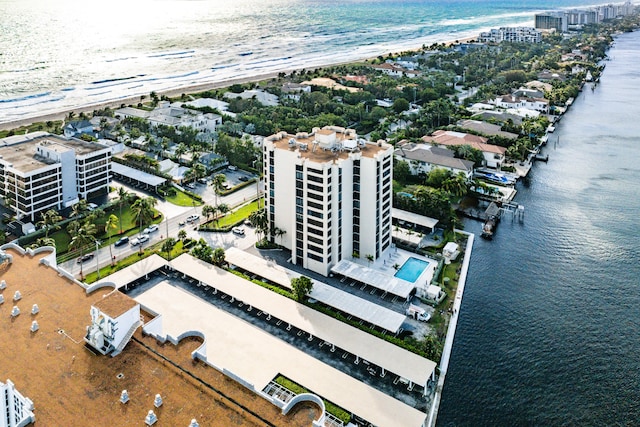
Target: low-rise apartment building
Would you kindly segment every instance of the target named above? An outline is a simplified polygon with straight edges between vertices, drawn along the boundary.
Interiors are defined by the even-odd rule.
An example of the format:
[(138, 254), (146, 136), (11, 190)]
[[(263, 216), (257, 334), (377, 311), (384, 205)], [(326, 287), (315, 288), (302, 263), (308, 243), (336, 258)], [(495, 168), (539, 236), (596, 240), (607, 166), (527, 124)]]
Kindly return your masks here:
[(59, 210), (77, 203), (80, 198), (87, 199), (108, 190), (111, 174), (111, 148), (94, 142), (87, 142), (77, 139), (53, 135), (45, 132), (35, 132), (30, 134), (8, 137), (0, 140), (0, 192), (5, 204), (14, 209), (18, 218), (28, 218), (34, 221), (37, 214), (50, 209)]

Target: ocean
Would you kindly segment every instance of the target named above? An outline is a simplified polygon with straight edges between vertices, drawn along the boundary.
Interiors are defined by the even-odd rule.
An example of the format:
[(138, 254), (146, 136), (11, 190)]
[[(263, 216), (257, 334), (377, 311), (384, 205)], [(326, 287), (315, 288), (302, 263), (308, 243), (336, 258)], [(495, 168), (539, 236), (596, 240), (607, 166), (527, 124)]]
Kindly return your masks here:
[[(640, 242), (639, 238), (640, 186), (640, 87), (640, 32), (619, 36), (609, 54), (601, 81), (593, 91), (587, 86), (561, 121), (545, 149), (550, 162), (536, 164), (527, 180), (517, 185), (518, 192), (515, 201), (525, 207), (524, 223), (503, 217), (492, 242), (476, 238), (438, 419), (438, 426), (634, 426), (640, 423)], [(465, 230), (479, 234), (482, 224), (467, 220)]]
[(534, 12), (594, 4), (593, 0), (445, 0), (149, 0), (97, 2), (74, 0), (0, 0), (0, 123), (107, 102), (191, 86), (291, 70), (345, 62), (477, 35), (481, 30), (512, 24), (533, 25)]

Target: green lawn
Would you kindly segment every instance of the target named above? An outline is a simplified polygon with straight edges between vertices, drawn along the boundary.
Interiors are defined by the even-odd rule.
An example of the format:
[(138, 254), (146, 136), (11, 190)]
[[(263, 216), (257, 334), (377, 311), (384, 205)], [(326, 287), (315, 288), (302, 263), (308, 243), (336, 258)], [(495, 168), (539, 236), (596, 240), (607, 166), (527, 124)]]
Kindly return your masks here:
[(195, 206), (200, 206), (204, 203), (193, 198), (187, 194), (181, 191), (176, 189), (175, 195), (166, 197), (166, 200), (175, 205), (188, 207)]
[[(97, 232), (95, 238), (101, 242), (101, 246), (105, 246), (114, 241), (120, 234), (120, 223), (117, 228), (111, 230), (111, 239), (109, 242), (109, 235), (105, 231), (104, 226), (109, 215), (113, 214), (119, 216), (120, 210), (117, 205), (112, 208), (105, 210), (104, 216), (96, 219), (95, 223)], [(58, 262), (63, 262), (75, 256), (77, 254), (66, 254), (69, 250), (69, 245), (72, 239), (66, 229), (67, 224), (64, 226), (66, 227), (49, 234), (55, 240), (58, 258)], [(133, 214), (130, 209), (130, 205), (124, 205), (122, 208), (122, 227), (123, 231), (122, 235), (133, 235), (139, 233), (139, 225), (135, 222)], [(164, 217), (156, 210), (153, 223), (160, 223)]]
[[(108, 275), (125, 268), (137, 262), (154, 254), (158, 254), (167, 260), (167, 254), (161, 250), (164, 240), (163, 240), (144, 249), (141, 255), (138, 251), (125, 258), (117, 260), (115, 266), (108, 265), (100, 269), (100, 277), (103, 278)], [(171, 252), (171, 260), (184, 253), (189, 251), (185, 249), (182, 241), (178, 241)], [(95, 283), (98, 279), (98, 273), (94, 271), (85, 276), (84, 282), (88, 284)]]
[(241, 207), (236, 210), (225, 215), (218, 220), (217, 225), (214, 221), (210, 221), (204, 224), (200, 229), (211, 230), (225, 230), (239, 223), (248, 218), (251, 213), (259, 209), (259, 203), (263, 204), (259, 201), (254, 201)]

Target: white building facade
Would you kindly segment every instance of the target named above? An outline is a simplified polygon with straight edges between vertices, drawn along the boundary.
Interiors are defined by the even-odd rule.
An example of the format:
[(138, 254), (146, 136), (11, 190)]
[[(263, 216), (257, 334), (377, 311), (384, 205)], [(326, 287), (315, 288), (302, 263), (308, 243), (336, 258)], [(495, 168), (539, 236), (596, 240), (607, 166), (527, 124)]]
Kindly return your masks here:
[(20, 219), (26, 217), (34, 220), (38, 213), (51, 209), (59, 210), (77, 203), (80, 198), (86, 199), (102, 192), (108, 191), (111, 173), (111, 148), (95, 143), (53, 135), (43, 132), (37, 132), (0, 140), (0, 194), (4, 199), (5, 204), (13, 208)]
[(481, 32), (477, 41), (484, 43), (490, 42), (492, 43), (511, 42), (540, 43), (542, 40), (542, 32), (532, 27), (501, 27), (498, 29), (492, 29), (488, 32)]
[(7, 379), (6, 383), (0, 382), (0, 427), (23, 427), (35, 422), (34, 405), (30, 399), (25, 397), (19, 392), (11, 381)]
[(112, 356), (119, 354), (128, 342), (137, 328), (141, 326), (140, 315), (140, 305), (130, 298), (115, 289), (101, 300), (92, 305), (90, 312), (92, 323), (87, 328), (87, 333), (84, 338), (87, 343), (104, 355), (111, 353)]
[(285, 233), (270, 238), (292, 251), (292, 262), (323, 275), (328, 276), (331, 268), (341, 260), (356, 257), (377, 259), (391, 246), (392, 172), (393, 147), (383, 142), (371, 143), (358, 138), (354, 130), (329, 126), (322, 129), (314, 128), (312, 134), (300, 133), (294, 136), (283, 132), (264, 139), (264, 171), (266, 190), (266, 208), (270, 230), (280, 229)]

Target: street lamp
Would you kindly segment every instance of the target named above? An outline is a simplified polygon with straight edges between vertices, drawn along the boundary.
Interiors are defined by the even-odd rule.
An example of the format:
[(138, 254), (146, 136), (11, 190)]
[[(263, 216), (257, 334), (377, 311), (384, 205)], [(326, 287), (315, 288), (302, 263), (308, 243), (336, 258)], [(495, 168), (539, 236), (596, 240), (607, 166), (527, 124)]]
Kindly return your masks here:
[(99, 259), (99, 246), (100, 242), (99, 240), (95, 240), (96, 248), (96, 258), (97, 274), (97, 278), (100, 279)]

